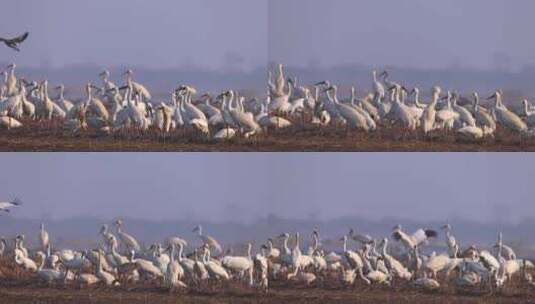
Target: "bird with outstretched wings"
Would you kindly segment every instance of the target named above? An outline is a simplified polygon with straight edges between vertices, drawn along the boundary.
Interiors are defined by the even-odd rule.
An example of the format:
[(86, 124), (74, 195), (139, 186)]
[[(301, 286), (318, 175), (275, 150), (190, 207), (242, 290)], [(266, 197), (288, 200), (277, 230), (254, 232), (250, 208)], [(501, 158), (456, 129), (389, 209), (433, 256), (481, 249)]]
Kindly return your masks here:
[(29, 32), (25, 32), (25, 33), (19, 36), (9, 39), (0, 37), (0, 41), (3, 42), (9, 47), (17, 51), (20, 51), (19, 46), (19, 44), (25, 41), (29, 35)]

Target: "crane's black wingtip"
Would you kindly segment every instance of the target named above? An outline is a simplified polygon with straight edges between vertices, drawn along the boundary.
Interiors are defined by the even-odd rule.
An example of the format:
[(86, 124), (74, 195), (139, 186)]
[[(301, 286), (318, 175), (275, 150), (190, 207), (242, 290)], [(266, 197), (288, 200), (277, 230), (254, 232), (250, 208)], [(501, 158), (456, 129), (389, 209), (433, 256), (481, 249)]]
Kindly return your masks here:
[(439, 236), (438, 235), (438, 233), (434, 230), (429, 229), (425, 230), (425, 233), (426, 237), (430, 238), (435, 237)]

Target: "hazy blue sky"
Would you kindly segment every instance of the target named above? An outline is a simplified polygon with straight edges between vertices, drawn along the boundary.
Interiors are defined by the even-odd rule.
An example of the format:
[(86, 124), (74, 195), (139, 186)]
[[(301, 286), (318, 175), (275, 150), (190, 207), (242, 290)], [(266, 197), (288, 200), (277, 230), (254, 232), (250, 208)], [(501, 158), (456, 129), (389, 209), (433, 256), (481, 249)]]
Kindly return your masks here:
[(439, 68), (455, 65), (482, 68), (494, 67), (498, 61), (500, 65), (507, 64), (508, 56), (512, 67), (528, 64), (535, 65), (535, 39), (531, 39), (531, 32), (535, 25), (535, 19), (531, 17), (535, 9), (535, 1), (527, 0), (450, 0), (444, 1), (410, 0), (270, 0), (270, 60), (302, 65), (313, 63), (321, 63), (326, 66), (348, 63), (358, 63), (372, 65), (392, 65), (408, 67)]
[(330, 219), (348, 215), (373, 218), (396, 217), (421, 221), (428, 219), (445, 220), (459, 217), (478, 221), (531, 219), (535, 217), (534, 196), (535, 156), (530, 154), (422, 154), (418, 153), (350, 154), (279, 153), (275, 154), (225, 154), (161, 154), (119, 153), (113, 154), (51, 153), (23, 154), (0, 154), (0, 163), (3, 173), (0, 177), (1, 198), (20, 196), (26, 204), (12, 213), (18, 217), (65, 217), (86, 215), (109, 218), (119, 216), (152, 219), (183, 219), (217, 221), (249, 221), (272, 213), (283, 217)]
[(347, 63), (357, 63), (382, 66), (395, 65), (407, 67), (440, 68), (455, 65), (476, 68), (489, 68), (501, 65), (516, 67), (535, 63), (535, 41), (531, 34), (535, 21), (532, 14), (535, 9), (535, 0), (456, 0), (440, 1), (418, 0), (225, 0), (103, 0), (83, 1), (61, 0), (22, 0), (18, 1), (2, 1), (1, 35), (8, 35), (28, 30), (32, 33), (21, 54), (0, 47), (0, 58), (24, 65), (41, 65), (58, 66), (85, 63), (100, 65), (125, 64), (159, 68), (192, 65), (214, 68), (226, 67), (227, 63), (244, 61), (239, 65), (249, 67), (265, 65), (268, 59), (296, 65), (307, 65), (312, 62), (328, 66)]
[(24, 51), (17, 54), (5, 48), (0, 48), (0, 58), (14, 60), (23, 65), (42, 65), (61, 66), (67, 64), (91, 63), (99, 65), (126, 64), (159, 68), (187, 65), (215, 68), (225, 67), (225, 62), (242, 59), (244, 67), (254, 67), (265, 64), (267, 57), (267, 0), (150, 0), (99, 0), (83, 1), (61, 0), (19, 0), (2, 2), (2, 17), (0, 21), (1, 34), (5, 36), (27, 30), (31, 32), (30, 40), (23, 47)]

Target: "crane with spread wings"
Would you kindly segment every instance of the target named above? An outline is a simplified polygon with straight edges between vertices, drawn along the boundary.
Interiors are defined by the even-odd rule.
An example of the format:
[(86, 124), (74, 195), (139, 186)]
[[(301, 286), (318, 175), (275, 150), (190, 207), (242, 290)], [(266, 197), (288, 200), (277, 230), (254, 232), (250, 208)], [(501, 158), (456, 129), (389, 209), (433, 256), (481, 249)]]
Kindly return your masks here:
[(4, 42), (7, 46), (17, 51), (20, 51), (19, 46), (19, 44), (25, 41), (29, 35), (29, 32), (25, 32), (25, 33), (19, 36), (13, 38), (7, 39), (9, 38), (4, 38), (0, 37), (0, 42)]

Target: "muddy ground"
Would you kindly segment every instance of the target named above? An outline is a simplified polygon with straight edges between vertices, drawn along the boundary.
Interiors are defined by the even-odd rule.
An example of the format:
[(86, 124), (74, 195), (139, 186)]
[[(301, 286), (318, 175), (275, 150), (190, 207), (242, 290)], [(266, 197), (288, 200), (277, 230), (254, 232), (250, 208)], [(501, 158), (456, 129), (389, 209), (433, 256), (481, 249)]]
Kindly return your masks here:
[(284, 130), (272, 131), (247, 139), (241, 137), (223, 142), (210, 140), (192, 131), (179, 130), (165, 135), (155, 129), (142, 133), (134, 130), (117, 132), (111, 135), (104, 135), (89, 131), (74, 134), (63, 130), (59, 122), (45, 122), (23, 121), (23, 128), (8, 130), (0, 130), (0, 151), (209, 151), (241, 151), (245, 152), (256, 151), (293, 151), (297, 152), (308, 151), (440, 151), (448, 152), (479, 151), (535, 151), (535, 138), (526, 138), (506, 130), (498, 129), (494, 137), (481, 140), (475, 142), (464, 139), (453, 133), (441, 132), (426, 136), (420, 132), (409, 133), (397, 128), (380, 127), (378, 131), (367, 134), (359, 131), (348, 131), (343, 128), (328, 127), (320, 128), (309, 126), (297, 126)]

